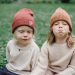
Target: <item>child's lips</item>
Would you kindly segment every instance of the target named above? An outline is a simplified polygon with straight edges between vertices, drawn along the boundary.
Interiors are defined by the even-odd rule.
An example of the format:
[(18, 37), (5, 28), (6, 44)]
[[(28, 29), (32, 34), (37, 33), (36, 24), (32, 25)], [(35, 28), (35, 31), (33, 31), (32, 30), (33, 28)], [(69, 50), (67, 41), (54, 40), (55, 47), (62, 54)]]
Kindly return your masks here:
[(62, 33), (63, 31), (62, 30), (58, 30), (58, 32)]
[(25, 40), (25, 41), (29, 39), (23, 39), (21, 40)]

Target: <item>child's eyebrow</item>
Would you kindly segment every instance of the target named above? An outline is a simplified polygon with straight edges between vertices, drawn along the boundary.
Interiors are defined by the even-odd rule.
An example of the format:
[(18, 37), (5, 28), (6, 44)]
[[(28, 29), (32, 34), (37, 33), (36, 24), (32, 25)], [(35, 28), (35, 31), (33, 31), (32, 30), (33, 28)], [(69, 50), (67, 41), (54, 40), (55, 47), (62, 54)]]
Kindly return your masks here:
[(19, 29), (18, 31), (24, 31), (20, 29)]

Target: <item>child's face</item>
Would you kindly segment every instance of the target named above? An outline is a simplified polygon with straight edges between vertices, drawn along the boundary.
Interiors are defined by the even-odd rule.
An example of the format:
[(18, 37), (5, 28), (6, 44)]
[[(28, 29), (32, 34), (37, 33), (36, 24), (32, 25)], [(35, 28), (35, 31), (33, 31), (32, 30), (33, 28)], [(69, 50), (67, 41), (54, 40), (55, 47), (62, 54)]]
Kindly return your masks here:
[(14, 33), (14, 37), (16, 38), (18, 44), (19, 43), (21, 45), (28, 45), (26, 44), (30, 43), (31, 40), (33, 36), (33, 31), (30, 27), (26, 26), (21, 26), (17, 28)]
[(64, 21), (58, 21), (54, 23), (52, 27), (53, 32), (56, 38), (57, 37), (63, 37), (69, 34), (67, 33), (70, 33), (69, 26), (65, 21)]

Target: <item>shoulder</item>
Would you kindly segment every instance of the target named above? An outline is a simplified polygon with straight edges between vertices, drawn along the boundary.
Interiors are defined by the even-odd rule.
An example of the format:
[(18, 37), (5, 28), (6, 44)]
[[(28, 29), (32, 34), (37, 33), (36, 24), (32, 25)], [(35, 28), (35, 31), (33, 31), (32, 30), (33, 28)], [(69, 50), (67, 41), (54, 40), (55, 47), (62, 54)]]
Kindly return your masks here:
[(41, 49), (43, 48), (47, 48), (50, 47), (50, 46), (47, 41), (45, 41), (42, 46)]
[(50, 46), (47, 41), (45, 41), (42, 46), (41, 48), (41, 52), (47, 54), (48, 54), (48, 51)]
[(40, 49), (38, 45), (37, 45), (35, 41), (32, 41), (32, 45), (31, 43), (32, 48), (36, 51), (40, 51)]
[(7, 44), (7, 47), (12, 46), (14, 43), (14, 39), (10, 40), (9, 40)]

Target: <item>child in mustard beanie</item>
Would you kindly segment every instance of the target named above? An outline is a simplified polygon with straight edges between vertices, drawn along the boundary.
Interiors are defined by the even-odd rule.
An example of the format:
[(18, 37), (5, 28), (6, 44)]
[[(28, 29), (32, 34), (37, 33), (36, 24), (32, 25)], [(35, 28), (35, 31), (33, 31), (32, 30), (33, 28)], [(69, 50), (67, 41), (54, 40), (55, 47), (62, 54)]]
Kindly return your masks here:
[[(75, 75), (75, 44), (72, 39), (72, 33), (71, 35), (72, 31), (72, 24), (70, 16), (65, 10), (61, 8), (57, 8), (53, 14), (50, 19), (50, 29), (49, 36), (47, 40), (43, 45), (41, 49), (41, 55), (40, 53), (38, 64), (36, 68), (32, 72), (30, 75)], [(73, 43), (72, 44), (72, 45), (69, 44)]]

